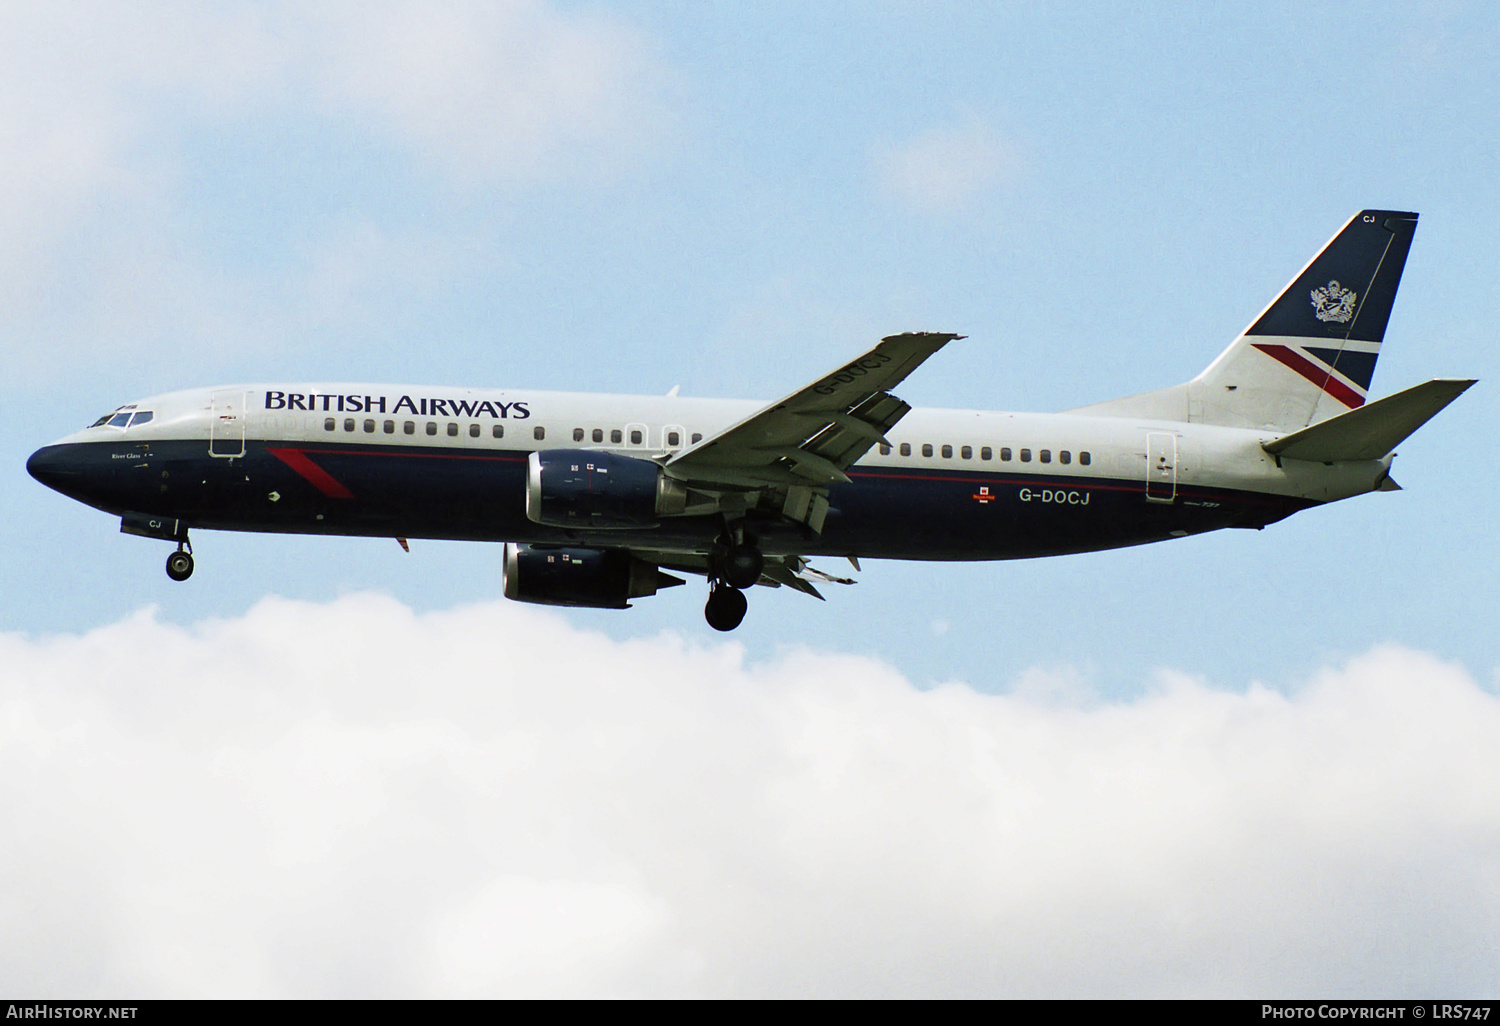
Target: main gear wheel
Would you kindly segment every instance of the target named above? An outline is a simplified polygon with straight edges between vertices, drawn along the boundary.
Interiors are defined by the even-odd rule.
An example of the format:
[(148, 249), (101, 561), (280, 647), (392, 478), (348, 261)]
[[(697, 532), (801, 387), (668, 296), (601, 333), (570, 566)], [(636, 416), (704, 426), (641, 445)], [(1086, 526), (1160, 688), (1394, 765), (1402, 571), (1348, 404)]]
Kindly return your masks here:
[(705, 610), (705, 617), (709, 625), (716, 630), (723, 632), (731, 631), (738, 627), (743, 620), (748, 607), (748, 602), (743, 592), (737, 588), (716, 581), (712, 584)]

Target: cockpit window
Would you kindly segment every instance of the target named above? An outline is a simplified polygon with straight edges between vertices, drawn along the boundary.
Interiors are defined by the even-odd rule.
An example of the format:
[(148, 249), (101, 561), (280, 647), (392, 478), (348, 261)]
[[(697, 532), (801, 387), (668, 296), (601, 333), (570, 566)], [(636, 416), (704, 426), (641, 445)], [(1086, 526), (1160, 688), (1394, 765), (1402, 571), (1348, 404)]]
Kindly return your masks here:
[[(108, 424), (123, 427), (129, 420), (129, 414), (136, 409), (136, 404), (128, 404), (103, 415), (90, 425), (90, 429)], [(123, 414), (125, 418), (123, 422), (119, 419)]]
[(154, 411), (137, 411), (131, 421), (131, 426), (139, 426), (148, 423), (153, 419)]

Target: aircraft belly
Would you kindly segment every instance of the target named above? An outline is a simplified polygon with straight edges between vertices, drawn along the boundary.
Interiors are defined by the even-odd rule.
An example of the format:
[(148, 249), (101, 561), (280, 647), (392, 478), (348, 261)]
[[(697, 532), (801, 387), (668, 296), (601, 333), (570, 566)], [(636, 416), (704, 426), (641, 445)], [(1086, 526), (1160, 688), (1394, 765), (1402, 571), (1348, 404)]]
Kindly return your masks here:
[[(193, 511), (194, 525), (217, 529), (475, 540), (507, 540), (536, 526), (524, 517), (525, 454), (497, 451), (439, 449), (413, 446), (323, 445), (272, 442), (250, 444), (239, 470), (253, 486), (236, 500)], [(218, 468), (221, 478), (234, 475), (237, 468)]]
[(834, 488), (830, 498), (832, 507), (819, 550), (832, 554), (853, 553), (863, 557), (944, 560), (1027, 558), (1135, 545), (1232, 526), (1263, 526), (1308, 504), (1269, 496), (1182, 487), (1174, 503), (1147, 502), (1143, 485), (1108, 478), (1079, 476), (898, 471), (894, 472), (855, 472), (853, 484)]

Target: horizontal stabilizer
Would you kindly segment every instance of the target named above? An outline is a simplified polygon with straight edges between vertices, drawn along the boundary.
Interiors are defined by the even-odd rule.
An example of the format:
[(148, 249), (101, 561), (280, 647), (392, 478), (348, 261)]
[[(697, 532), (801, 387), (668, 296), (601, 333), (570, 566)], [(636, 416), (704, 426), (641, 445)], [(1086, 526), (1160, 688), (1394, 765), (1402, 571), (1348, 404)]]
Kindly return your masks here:
[(1382, 458), (1476, 382), (1463, 379), (1435, 379), (1263, 444), (1265, 451), (1274, 455), (1301, 460), (1324, 462), (1371, 460)]

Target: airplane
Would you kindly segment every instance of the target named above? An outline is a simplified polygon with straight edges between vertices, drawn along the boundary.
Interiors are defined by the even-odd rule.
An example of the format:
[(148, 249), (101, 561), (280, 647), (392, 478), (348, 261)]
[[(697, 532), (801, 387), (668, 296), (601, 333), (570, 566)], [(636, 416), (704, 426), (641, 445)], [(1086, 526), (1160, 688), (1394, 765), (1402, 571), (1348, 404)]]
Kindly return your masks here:
[(890, 391), (959, 334), (931, 332), (900, 333), (775, 402), (658, 396), (324, 383), (247, 384), (174, 392), (128, 403), (31, 456), (26, 467), (38, 482), (121, 519), (121, 532), (176, 543), (165, 568), (175, 582), (194, 572), (189, 529), (386, 537), (503, 542), (503, 594), (520, 602), (617, 609), (697, 575), (708, 581), (707, 623), (724, 632), (742, 623), (752, 586), (788, 587), (821, 599), (818, 585), (855, 583), (811, 565), (813, 557), (925, 560), (996, 560), (1060, 555), (1161, 541), (1223, 528), (1262, 528), (1301, 510), (1373, 491), (1399, 490), (1390, 475), (1394, 448), (1475, 382), (1438, 378), (1372, 402), (1366, 399), (1418, 217), (1416, 213), (1367, 209), (1356, 214), (1199, 376), (1169, 388), (1050, 414), (912, 408)]

